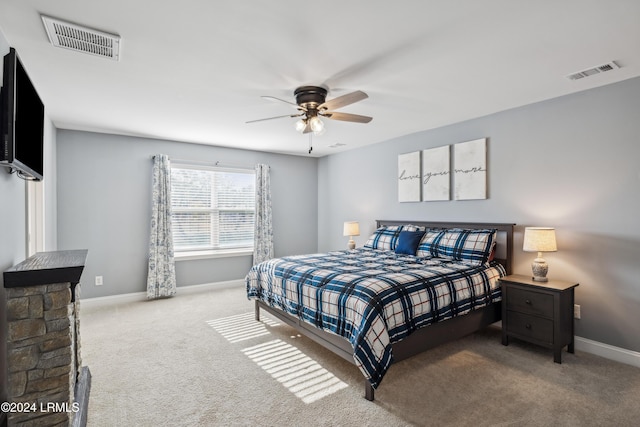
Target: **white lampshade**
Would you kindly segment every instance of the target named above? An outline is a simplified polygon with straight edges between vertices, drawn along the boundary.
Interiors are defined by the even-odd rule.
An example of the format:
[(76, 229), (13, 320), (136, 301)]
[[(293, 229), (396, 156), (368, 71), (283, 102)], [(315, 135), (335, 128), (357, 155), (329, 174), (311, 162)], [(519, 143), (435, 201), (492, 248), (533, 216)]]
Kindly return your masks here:
[(360, 234), (359, 227), (359, 223), (356, 221), (350, 221), (348, 222), (344, 222), (343, 235), (346, 236), (359, 236)]
[(554, 228), (546, 227), (526, 227), (524, 234), (523, 250), (529, 252), (553, 252), (557, 251), (556, 237)]

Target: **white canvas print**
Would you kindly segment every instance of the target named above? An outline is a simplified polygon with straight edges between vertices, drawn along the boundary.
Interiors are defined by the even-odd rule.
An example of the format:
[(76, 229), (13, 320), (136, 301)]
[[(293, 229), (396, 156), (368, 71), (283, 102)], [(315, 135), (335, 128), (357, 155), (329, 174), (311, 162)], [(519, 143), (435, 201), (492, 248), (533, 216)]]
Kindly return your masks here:
[(454, 145), (454, 192), (456, 200), (486, 199), (486, 183), (487, 179), (486, 158), (486, 138), (460, 143)]
[(427, 201), (450, 200), (450, 146), (446, 146), (429, 149), (422, 151), (422, 200)]
[(420, 153), (419, 151), (415, 152), (398, 155), (398, 198), (399, 202), (413, 202), (420, 201), (421, 195)]

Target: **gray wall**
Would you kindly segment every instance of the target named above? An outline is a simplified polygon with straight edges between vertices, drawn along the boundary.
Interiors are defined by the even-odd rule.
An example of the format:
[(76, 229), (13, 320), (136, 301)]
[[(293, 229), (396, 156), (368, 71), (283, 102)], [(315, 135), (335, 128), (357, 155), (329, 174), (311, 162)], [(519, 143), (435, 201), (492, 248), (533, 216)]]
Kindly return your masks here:
[[(319, 162), (319, 251), (346, 247), (346, 238), (341, 235), (343, 220), (361, 221), (361, 235), (355, 241), (361, 246), (375, 227), (374, 219), (449, 220), (512, 222), (517, 224), (515, 264), (515, 273), (530, 274), (530, 264), (536, 254), (521, 252), (523, 226), (555, 226), (559, 251), (545, 254), (550, 267), (550, 278), (577, 281), (576, 303), (581, 305), (582, 319), (576, 321), (576, 332), (579, 336), (634, 351), (640, 351), (640, 210), (640, 77), (619, 83), (392, 140), (387, 142), (323, 158)], [(458, 201), (398, 203), (396, 181), (398, 154), (481, 138), (488, 137), (488, 199), (479, 201)]]
[[(26, 182), (15, 175), (8, 174), (6, 168), (0, 168), (0, 272), (2, 272), (25, 259), (27, 252), (27, 221), (26, 198)], [(55, 160), (54, 156), (56, 148), (55, 130), (50, 120), (45, 116), (44, 151), (44, 181), (35, 185), (44, 185), (44, 222), (51, 227), (45, 229), (45, 250), (54, 250), (56, 245), (55, 216), (56, 181), (55, 172)], [(0, 306), (2, 310), (0, 325), (0, 401), (6, 401), (7, 392), (5, 379), (6, 371), (6, 330), (4, 314), (5, 300), (3, 275), (0, 274)], [(9, 52), (9, 43), (0, 31), (0, 59)], [(0, 84), (3, 76), (3, 67), (0, 65)], [(28, 73), (28, 64), (24, 65)], [(46, 116), (46, 99), (45, 104), (45, 114)]]
[[(20, 232), (20, 225), (24, 226), (25, 217), (21, 213), (21, 206), (24, 206), (25, 196), (24, 185), (20, 186), (16, 179), (4, 171), (0, 169), (0, 215), (0, 272), (14, 265), (19, 258), (25, 251), (24, 232)], [(6, 300), (3, 278), (0, 274), (0, 307), (2, 307), (2, 315), (0, 315), (0, 401), (6, 402), (8, 394), (7, 383), (6, 336), (6, 318), (4, 311)], [(0, 55), (4, 56), (9, 50), (9, 45), (0, 31)], [(6, 415), (0, 412), (0, 423), (6, 421)], [(4, 70), (0, 68), (0, 80)], [(14, 244), (21, 242), (21, 246)]]
[[(17, 263), (24, 260), (26, 252), (26, 189), (25, 182), (14, 175), (10, 175), (5, 168), (0, 168), (0, 271), (3, 271)], [(9, 44), (1, 32), (0, 34), (0, 57), (4, 57), (9, 51)], [(0, 84), (2, 83), (3, 67), (0, 67)], [(0, 285), (3, 285), (3, 278), (0, 274)]]
[[(147, 253), (149, 234), (152, 155), (162, 153), (176, 159), (214, 161), (251, 166), (259, 162), (271, 165), (271, 174), (275, 256), (317, 251), (317, 159), (167, 141), (64, 130), (59, 130), (57, 135), (58, 223), (58, 249), (89, 249), (88, 258), (82, 280), (82, 298), (146, 291)], [(176, 262), (177, 285), (182, 286), (243, 279), (253, 262), (251, 255), (213, 259), (182, 261)], [(95, 275), (103, 275), (104, 285), (98, 288), (94, 285)]]

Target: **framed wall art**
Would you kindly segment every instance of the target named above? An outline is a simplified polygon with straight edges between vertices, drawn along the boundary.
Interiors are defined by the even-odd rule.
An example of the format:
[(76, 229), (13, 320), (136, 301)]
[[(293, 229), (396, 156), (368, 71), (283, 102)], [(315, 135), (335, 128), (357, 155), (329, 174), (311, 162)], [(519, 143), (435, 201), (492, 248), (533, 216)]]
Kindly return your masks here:
[(448, 145), (422, 151), (422, 201), (429, 201), (450, 200), (450, 146)]
[(454, 159), (454, 196), (455, 200), (487, 199), (486, 185), (487, 181), (486, 152), (486, 138), (476, 140), (454, 144), (453, 153)]
[(420, 158), (420, 151), (419, 151), (398, 155), (398, 202), (417, 202), (421, 200), (421, 181)]

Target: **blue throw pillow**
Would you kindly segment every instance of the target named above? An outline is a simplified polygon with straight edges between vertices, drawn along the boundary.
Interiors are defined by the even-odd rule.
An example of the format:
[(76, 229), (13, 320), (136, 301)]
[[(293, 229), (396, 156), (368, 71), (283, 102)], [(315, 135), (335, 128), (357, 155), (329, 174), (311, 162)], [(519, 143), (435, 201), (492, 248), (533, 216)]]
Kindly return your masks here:
[(398, 238), (398, 242), (396, 246), (395, 253), (402, 254), (415, 255), (421, 240), (425, 233), (425, 231), (401, 231)]

